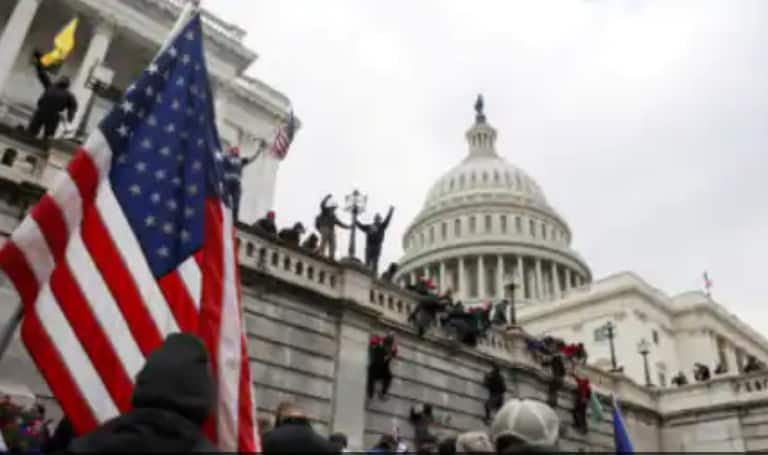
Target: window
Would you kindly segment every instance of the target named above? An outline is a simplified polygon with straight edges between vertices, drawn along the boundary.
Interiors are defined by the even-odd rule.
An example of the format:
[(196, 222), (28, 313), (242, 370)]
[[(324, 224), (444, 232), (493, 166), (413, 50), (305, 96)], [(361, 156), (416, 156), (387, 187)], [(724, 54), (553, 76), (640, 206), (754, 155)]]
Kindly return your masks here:
[(500, 179), (499, 180), (499, 175), (498, 171), (494, 171), (493, 177), (495, 185), (496, 184), (498, 184)]
[(487, 183), (488, 181), (488, 176), (487, 172), (483, 172), (482, 175), (482, 183)]
[(425, 244), (425, 238), (423, 230), (419, 235), (419, 242), (421, 247), (423, 247)]
[(470, 234), (474, 234), (476, 231), (476, 220), (475, 216), (471, 216), (469, 219), (469, 230)]
[(459, 187), (462, 188), (464, 187), (465, 183), (465, 175), (462, 174), (459, 178)]
[(522, 233), (522, 220), (520, 216), (517, 216), (515, 219), (516, 226), (516, 230), (518, 234)]
[(546, 225), (542, 223), (541, 228), (542, 239), (546, 240), (547, 238), (547, 232)]
[(654, 344), (658, 345), (659, 343), (659, 335), (657, 330), (653, 330), (652, 333), (652, 339), (654, 343)]
[(535, 221), (533, 220), (529, 220), (529, 231), (532, 237), (536, 238), (535, 227)]
[(666, 378), (666, 374), (663, 372), (658, 372), (659, 385), (662, 387), (667, 387)]
[(459, 218), (460, 219), (456, 219), (454, 225), (454, 235), (457, 237), (461, 236), (461, 219)]
[(430, 244), (434, 243), (435, 237), (435, 235), (434, 226), (430, 226), (429, 231), (429, 240)]
[(505, 215), (501, 215), (500, 219), (501, 231), (503, 233), (507, 233), (507, 216)]
[(473, 187), (475, 185), (476, 181), (476, 174), (473, 172), (470, 177), (470, 183)]
[(522, 184), (521, 179), (519, 174), (516, 174), (515, 176), (516, 186), (518, 190), (522, 190)]
[(486, 215), (485, 218), (485, 231), (486, 233), (490, 233), (492, 229), (492, 219), (491, 215)]
[(441, 236), (442, 240), (445, 240), (447, 237), (447, 224), (446, 222), (442, 222), (441, 227)]
[(2, 158), (1, 163), (6, 166), (13, 166), (17, 157), (18, 153), (15, 149), (11, 148), (7, 148), (4, 153)]
[(454, 189), (454, 185), (455, 183), (454, 179), (451, 179), (449, 183), (449, 189), (452, 190)]
[(34, 169), (37, 163), (37, 161), (35, 157), (33, 156), (29, 156), (29, 155), (25, 157), (25, 162), (27, 163)]

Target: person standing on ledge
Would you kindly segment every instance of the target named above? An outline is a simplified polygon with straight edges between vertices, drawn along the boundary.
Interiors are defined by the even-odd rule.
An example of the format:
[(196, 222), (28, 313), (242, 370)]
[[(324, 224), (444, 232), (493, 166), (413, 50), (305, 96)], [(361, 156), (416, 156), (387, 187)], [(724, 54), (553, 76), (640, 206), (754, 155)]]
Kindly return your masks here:
[(371, 269), (374, 275), (378, 275), (378, 264), (385, 233), (391, 220), (394, 209), (391, 205), (386, 218), (382, 219), (381, 215), (377, 213), (374, 217), (373, 223), (367, 225), (357, 221), (357, 227), (366, 234), (365, 262), (366, 266)]
[(60, 76), (54, 84), (41, 61), (42, 54), (38, 51), (34, 52), (34, 63), (38, 79), (44, 88), (44, 92), (37, 101), (37, 107), (28, 126), (28, 133), (36, 138), (43, 129), (43, 136), (45, 141), (54, 136), (60, 121), (60, 114), (66, 110), (68, 121), (72, 122), (78, 107), (76, 99), (70, 90), (70, 79), (66, 76)]
[(336, 233), (335, 228), (338, 226), (344, 229), (349, 229), (350, 226), (341, 222), (336, 215), (337, 204), (331, 200), (332, 195), (328, 194), (321, 202), (320, 207), (320, 213), (316, 218), (315, 225), (321, 237), (319, 251), (321, 255), (327, 255), (331, 260), (335, 260), (336, 246)]

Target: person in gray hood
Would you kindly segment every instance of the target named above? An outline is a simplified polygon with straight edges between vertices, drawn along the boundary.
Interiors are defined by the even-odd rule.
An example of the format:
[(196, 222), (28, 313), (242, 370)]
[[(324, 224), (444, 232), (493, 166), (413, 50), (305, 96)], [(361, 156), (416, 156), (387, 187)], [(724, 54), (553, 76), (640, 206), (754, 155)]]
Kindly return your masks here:
[(208, 354), (202, 341), (192, 334), (172, 334), (155, 350), (148, 357), (145, 365), (136, 378), (132, 399), (133, 409), (105, 423), (93, 431), (73, 441), (69, 447), (69, 452), (210, 452), (218, 450), (203, 434), (202, 427), (215, 402), (215, 385), (211, 375)]

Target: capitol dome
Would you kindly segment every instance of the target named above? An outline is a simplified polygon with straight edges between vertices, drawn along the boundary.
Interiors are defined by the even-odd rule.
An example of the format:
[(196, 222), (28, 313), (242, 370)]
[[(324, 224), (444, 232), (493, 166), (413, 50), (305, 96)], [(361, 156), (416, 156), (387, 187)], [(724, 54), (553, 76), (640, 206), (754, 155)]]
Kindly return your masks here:
[(413, 282), (418, 277), (433, 278), (441, 291), (451, 288), (459, 299), (469, 303), (509, 297), (508, 283), (516, 284), (515, 301), (525, 303), (555, 300), (573, 288), (591, 281), (591, 271), (585, 262), (571, 247), (571, 231), (564, 219), (551, 207), (538, 183), (523, 170), (505, 160), (496, 151), (497, 132), (488, 122), (484, 114), (482, 97), (478, 97), (475, 122), (466, 133), (469, 150), (468, 156), (436, 181), (429, 191), (422, 209), (407, 229), (403, 237), (404, 256), (401, 260), (399, 279), (403, 282)]

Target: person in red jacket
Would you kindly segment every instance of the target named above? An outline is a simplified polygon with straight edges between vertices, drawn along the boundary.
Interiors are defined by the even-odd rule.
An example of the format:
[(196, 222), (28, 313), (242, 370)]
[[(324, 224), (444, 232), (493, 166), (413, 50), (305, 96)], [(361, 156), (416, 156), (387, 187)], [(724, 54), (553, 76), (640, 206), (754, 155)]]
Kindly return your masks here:
[(590, 383), (587, 377), (582, 378), (574, 373), (572, 375), (576, 383), (577, 387), (574, 398), (574, 407), (573, 411), (574, 425), (576, 428), (585, 433), (588, 431), (588, 425), (586, 417), (586, 411), (592, 393)]
[(397, 346), (393, 335), (390, 331), (386, 336), (382, 337), (378, 336), (372, 336), (369, 341), (369, 357), (367, 387), (367, 395), (369, 399), (373, 398), (377, 382), (381, 382), (381, 389), (378, 396), (384, 400), (391, 384), (392, 379), (392, 375), (390, 367), (391, 360), (397, 356)]

